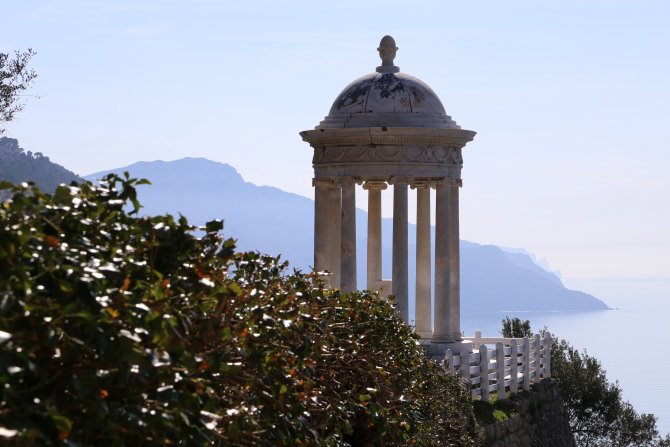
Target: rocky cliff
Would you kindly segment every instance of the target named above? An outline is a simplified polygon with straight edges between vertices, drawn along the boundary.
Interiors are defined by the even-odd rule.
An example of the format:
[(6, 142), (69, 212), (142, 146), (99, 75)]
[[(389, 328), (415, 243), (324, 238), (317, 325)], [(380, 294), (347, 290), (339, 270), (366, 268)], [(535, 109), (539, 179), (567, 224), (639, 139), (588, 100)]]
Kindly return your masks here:
[(482, 445), (486, 447), (568, 447), (577, 446), (570, 428), (568, 416), (561, 398), (557, 380), (547, 379), (531, 387), (531, 391), (513, 396), (510, 401), (515, 410), (515, 414), (503, 421), (485, 426), (483, 436)]

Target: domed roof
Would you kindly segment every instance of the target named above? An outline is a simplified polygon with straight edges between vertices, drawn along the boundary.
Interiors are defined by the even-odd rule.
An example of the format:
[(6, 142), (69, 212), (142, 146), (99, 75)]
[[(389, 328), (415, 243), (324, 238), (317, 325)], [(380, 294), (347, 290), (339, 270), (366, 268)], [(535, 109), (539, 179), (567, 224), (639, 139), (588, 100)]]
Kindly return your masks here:
[(458, 129), (460, 128), (446, 113), (443, 105), (436, 93), (425, 83), (417, 78), (400, 72), (393, 62), (397, 49), (395, 42), (391, 36), (385, 36), (380, 43), (378, 50), (382, 59), (382, 65), (376, 68), (376, 72), (360, 77), (349, 84), (336, 98), (327, 116), (316, 129), (332, 128), (371, 127), (422, 127)]
[(335, 100), (330, 110), (329, 115), (345, 113), (377, 113), (381, 112), (410, 113), (433, 113), (446, 114), (445, 110), (439, 98), (429, 86), (415, 77), (402, 73), (375, 72), (361, 77), (355, 80), (346, 87)]

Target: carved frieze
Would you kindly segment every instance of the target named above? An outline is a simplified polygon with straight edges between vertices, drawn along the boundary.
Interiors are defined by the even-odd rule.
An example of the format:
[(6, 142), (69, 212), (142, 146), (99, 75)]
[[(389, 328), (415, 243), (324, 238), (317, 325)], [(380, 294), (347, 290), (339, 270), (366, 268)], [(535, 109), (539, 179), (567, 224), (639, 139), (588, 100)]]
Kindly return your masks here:
[(326, 164), (342, 164), (362, 162), (382, 162), (433, 163), (461, 167), (463, 163), (461, 148), (449, 146), (355, 146), (346, 146), (342, 147), (318, 147), (314, 149), (313, 165)]

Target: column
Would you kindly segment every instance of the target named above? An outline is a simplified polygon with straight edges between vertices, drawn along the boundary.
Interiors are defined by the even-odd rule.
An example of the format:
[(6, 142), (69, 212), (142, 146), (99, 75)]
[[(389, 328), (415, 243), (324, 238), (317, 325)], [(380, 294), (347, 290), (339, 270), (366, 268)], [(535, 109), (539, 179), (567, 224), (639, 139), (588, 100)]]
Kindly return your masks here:
[(460, 251), (459, 228), (459, 190), (462, 184), (460, 179), (455, 179), (450, 185), (449, 240), (449, 334), (457, 340), (461, 340), (462, 336), (460, 326)]
[(394, 181), (393, 227), (392, 279), (392, 292), (396, 299), (397, 307), (398, 312), (403, 321), (408, 322), (408, 210), (407, 199), (408, 201), (407, 181)]
[(331, 273), (329, 284), (333, 288), (340, 288), (340, 282), (341, 242), (341, 200), (342, 198), (340, 185), (334, 182), (330, 189), (329, 196), (329, 265)]
[(362, 187), (368, 191), (368, 224), (367, 247), (367, 283), (366, 287), (368, 290), (377, 291), (382, 277), (382, 238), (381, 191), (387, 187), (385, 182), (381, 181), (367, 181)]
[(331, 181), (327, 179), (315, 178), (312, 183), (315, 188), (315, 208), (314, 231), (314, 269), (317, 271), (323, 271), (328, 268), (329, 260), (329, 240), (328, 236), (329, 228), (329, 193)]
[(460, 179), (449, 178), (438, 182), (436, 190), (436, 230), (435, 253), (435, 309), (433, 342), (454, 342), (462, 339), (460, 328), (460, 281), (458, 197)]
[(449, 322), (450, 303), (449, 296), (449, 279), (450, 269), (449, 256), (450, 252), (449, 247), (450, 238), (449, 237), (450, 205), (451, 200), (450, 187), (446, 181), (442, 180), (437, 183), (436, 188), (436, 222), (435, 245), (435, 283), (434, 306), (434, 331), (432, 339), (433, 342), (442, 342), (455, 341), (450, 337)]
[(430, 223), (430, 187), (427, 182), (418, 182), (413, 185), (417, 192), (417, 214), (416, 237), (416, 287), (415, 310), (415, 331), (423, 339), (432, 338), (431, 304), (431, 246)]
[(341, 189), (342, 193), (341, 220), (341, 250), (340, 289), (344, 292), (350, 292), (357, 289), (356, 276), (356, 230), (355, 207), (355, 183), (354, 179), (347, 179), (342, 181)]

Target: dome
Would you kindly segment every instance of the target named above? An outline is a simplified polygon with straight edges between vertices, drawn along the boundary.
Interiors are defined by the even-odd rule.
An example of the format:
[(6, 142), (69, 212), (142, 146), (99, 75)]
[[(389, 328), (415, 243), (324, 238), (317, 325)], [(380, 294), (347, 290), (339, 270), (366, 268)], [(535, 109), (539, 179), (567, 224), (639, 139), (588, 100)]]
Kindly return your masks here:
[(380, 127), (422, 127), (460, 129), (459, 127), (446, 113), (443, 105), (436, 93), (425, 83), (416, 77), (400, 72), (393, 62), (397, 48), (392, 37), (386, 35), (382, 40), (378, 49), (382, 60), (382, 65), (378, 67), (375, 72), (363, 76), (350, 83), (336, 98), (327, 117), (318, 125), (317, 129), (331, 128)]
[(427, 84), (412, 76), (402, 73), (372, 73), (355, 80), (345, 88), (335, 100), (330, 111), (330, 115), (345, 113), (377, 113), (381, 112), (410, 113), (428, 113), (447, 114), (439, 98)]

